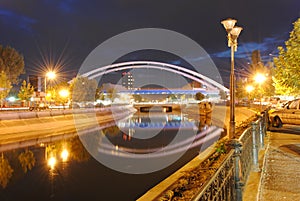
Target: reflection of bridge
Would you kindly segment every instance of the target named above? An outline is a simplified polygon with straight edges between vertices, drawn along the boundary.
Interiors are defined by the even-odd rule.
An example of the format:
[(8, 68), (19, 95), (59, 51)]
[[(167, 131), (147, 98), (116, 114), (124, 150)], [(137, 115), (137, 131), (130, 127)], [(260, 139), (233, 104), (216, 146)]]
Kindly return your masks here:
[(141, 128), (144, 129), (161, 128), (172, 129), (187, 128), (192, 129), (190, 128), (197, 129), (198, 129), (194, 122), (175, 121), (170, 121), (172, 122), (118, 122), (117, 124), (119, 128), (130, 128), (137, 129)]
[(156, 103), (148, 102), (143, 102), (141, 103), (134, 103), (133, 105), (138, 111), (145, 112), (155, 111), (164, 112), (172, 112), (174, 110), (180, 110), (182, 106), (182, 104), (181, 103), (177, 103), (171, 102), (173, 103), (155, 102)]

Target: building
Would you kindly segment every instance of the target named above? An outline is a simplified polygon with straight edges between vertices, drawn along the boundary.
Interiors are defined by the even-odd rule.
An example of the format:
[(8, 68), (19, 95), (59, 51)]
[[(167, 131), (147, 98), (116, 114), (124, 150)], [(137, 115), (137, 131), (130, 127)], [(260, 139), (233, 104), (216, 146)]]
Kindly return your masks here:
[(34, 87), (34, 91), (37, 92), (45, 91), (44, 90), (44, 78), (41, 77), (36, 75), (29, 75), (27, 81), (27, 83), (31, 83), (29, 84)]
[(122, 75), (122, 86), (127, 89), (130, 90), (134, 89), (134, 80), (133, 75), (129, 72), (123, 72)]

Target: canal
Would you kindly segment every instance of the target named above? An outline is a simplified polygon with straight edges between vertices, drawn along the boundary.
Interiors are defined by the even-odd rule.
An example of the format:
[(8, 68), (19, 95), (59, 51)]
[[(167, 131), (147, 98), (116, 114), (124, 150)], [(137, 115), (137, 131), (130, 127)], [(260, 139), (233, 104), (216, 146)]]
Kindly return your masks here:
[[(147, 191), (181, 167), (197, 155), (203, 148), (204, 138), (211, 134), (210, 129), (212, 129), (211, 122), (205, 118), (192, 118), (184, 114), (174, 112), (172, 113), (142, 113), (136, 114), (127, 119), (117, 122), (116, 125), (107, 127), (99, 131), (50, 143), (44, 143), (34, 146), (3, 152), (1, 156), (0, 171), (0, 201), (32, 200), (79, 201), (88, 200), (116, 200), (129, 201), (136, 200)], [(220, 136), (214, 136), (209, 139), (216, 139)]]

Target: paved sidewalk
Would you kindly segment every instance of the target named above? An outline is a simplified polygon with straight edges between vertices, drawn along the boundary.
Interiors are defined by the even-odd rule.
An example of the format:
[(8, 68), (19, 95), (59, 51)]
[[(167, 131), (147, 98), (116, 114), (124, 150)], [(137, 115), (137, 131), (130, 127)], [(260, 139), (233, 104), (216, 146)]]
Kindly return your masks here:
[(300, 135), (278, 132), (267, 132), (268, 136), (266, 142), (266, 149), (260, 152), (260, 164), (261, 172), (251, 172), (247, 183), (244, 190), (243, 201), (293, 201), (300, 200)]

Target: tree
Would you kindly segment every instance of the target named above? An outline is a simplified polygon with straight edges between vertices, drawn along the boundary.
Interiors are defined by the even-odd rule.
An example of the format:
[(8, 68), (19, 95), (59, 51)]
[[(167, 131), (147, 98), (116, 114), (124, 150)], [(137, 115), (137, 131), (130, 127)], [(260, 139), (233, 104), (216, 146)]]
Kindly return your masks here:
[(9, 80), (4, 72), (2, 71), (0, 74), (0, 107), (2, 107), (3, 103), (3, 99), (5, 99), (9, 93), (11, 88), (12, 88), (11, 82)]
[(18, 96), (20, 99), (26, 102), (27, 101), (29, 101), (32, 96), (34, 91), (34, 87), (30, 85), (32, 84), (28, 83), (28, 85), (25, 80), (23, 80), (22, 85), (19, 91)]
[(25, 152), (22, 152), (18, 157), (18, 159), (25, 174), (26, 172), (27, 174), (27, 171), (32, 169), (35, 165), (36, 160), (35, 159), (33, 152), (27, 149), (26, 148)]
[(132, 96), (135, 102), (141, 102), (142, 100), (142, 96), (138, 94), (133, 94)]
[(195, 99), (200, 101), (204, 99), (205, 97), (205, 95), (200, 92), (197, 92), (195, 96)]
[(6, 187), (9, 181), (12, 176), (13, 170), (10, 165), (8, 160), (4, 157), (3, 152), (1, 157), (0, 155), (0, 185), (4, 188)]
[(66, 82), (61, 82), (53, 87), (49, 88), (48, 93), (50, 93), (50, 100), (48, 101), (54, 101), (55, 103), (59, 103), (63, 104), (67, 102), (70, 97), (69, 98), (69, 94), (65, 94), (65, 96), (62, 96), (62, 93), (61, 93), (63, 90), (67, 92), (69, 92), (70, 88), (70, 85)]
[(114, 88), (108, 88), (107, 91), (107, 96), (113, 103), (114, 100), (117, 96), (117, 90)]
[(247, 95), (245, 88), (246, 85), (245, 84), (246, 82), (242, 79), (237, 79), (236, 84), (235, 94), (237, 99), (240, 100), (248, 96)]
[(290, 33), (290, 37), (285, 43), (285, 48), (281, 46), (278, 47), (279, 53), (278, 57), (274, 57), (274, 62), (275, 66), (274, 71), (274, 76), (273, 80), (275, 84), (277, 94), (278, 93), (285, 94), (289, 93), (290, 94), (298, 94), (300, 91), (300, 48), (300, 17), (298, 20), (293, 23), (294, 27)]
[(69, 140), (70, 148), (70, 153), (71, 158), (72, 158), (76, 161), (81, 162), (88, 161), (90, 158), (91, 157), (89, 153), (85, 148), (82, 143), (80, 139), (77, 137), (78, 138), (73, 138)]
[(72, 99), (72, 102), (94, 102), (95, 100), (96, 91), (97, 87), (97, 81), (93, 79), (91, 80), (86, 77), (78, 76), (75, 78), (73, 78), (72, 82), (71, 80), (70, 91)]
[(167, 97), (169, 101), (177, 101), (178, 99), (178, 97), (174, 94), (169, 94), (171, 95), (167, 95), (169, 96)]
[(220, 99), (222, 100), (226, 100), (227, 99), (227, 95), (225, 91), (224, 90), (220, 90), (219, 93)]
[(104, 98), (103, 87), (102, 85), (100, 88), (99, 86), (96, 90), (95, 96), (95, 100), (104, 100), (105, 96)]
[(7, 46), (8, 47), (4, 47), (0, 45), (0, 72), (4, 71), (3, 72), (5, 73), (12, 84), (17, 84), (18, 82), (18, 77), (22, 74), (24, 73), (24, 59), (22, 55), (17, 52), (14, 48)]

